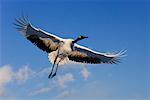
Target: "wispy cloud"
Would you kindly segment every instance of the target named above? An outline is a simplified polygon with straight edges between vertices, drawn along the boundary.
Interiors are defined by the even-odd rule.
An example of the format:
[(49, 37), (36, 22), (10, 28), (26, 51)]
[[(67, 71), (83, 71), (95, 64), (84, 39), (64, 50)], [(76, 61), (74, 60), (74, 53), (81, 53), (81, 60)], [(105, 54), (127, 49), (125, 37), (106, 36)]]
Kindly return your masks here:
[(59, 100), (66, 99), (64, 98), (71, 95), (71, 91), (67, 90), (64, 91), (56, 96), (55, 95), (54, 100)]
[(77, 100), (75, 99), (80, 100), (89, 100), (93, 99), (91, 100), (107, 99), (109, 100), (111, 96), (114, 92), (116, 90), (112, 88), (114, 87), (108, 86), (107, 87), (107, 82), (105, 83), (106, 82), (102, 83), (101, 81), (93, 81), (95, 82), (90, 82), (78, 87), (67, 90), (63, 92), (56, 96), (54, 100), (71, 100), (69, 99)]
[(43, 68), (37, 71), (35, 71), (34, 76), (42, 77), (49, 74), (49, 73), (51, 69), (52, 68), (46, 67), (44, 68)]
[(29, 95), (30, 96), (40, 94), (45, 93), (50, 91), (52, 89), (49, 87), (45, 87), (38, 89), (30, 92)]
[(81, 70), (80, 73), (80, 75), (84, 78), (82, 79), (86, 80), (90, 77), (91, 73), (86, 67), (85, 64), (83, 64), (71, 62), (70, 64), (65, 65), (64, 69), (65, 68), (72, 68), (74, 70)]
[(73, 75), (70, 73), (68, 73), (62, 76), (58, 76), (58, 80), (57, 81), (59, 86), (64, 87), (66, 87), (65, 83), (66, 84), (68, 82), (74, 81), (75, 80)]
[(85, 66), (81, 72), (82, 77), (83, 75), (84, 80), (87, 80), (88, 78), (91, 74), (87, 69), (87, 68), (86, 69)]
[[(48, 86), (39, 88), (40, 89), (36, 89), (32, 91), (27, 95), (31, 96), (41, 94), (46, 93), (55, 89), (56, 91), (56, 89), (60, 90), (58, 89), (63, 89), (67, 87), (67, 85), (69, 82), (73, 82), (75, 80), (73, 74), (69, 73), (67, 73), (61, 76), (60, 74), (56, 79), (57, 80), (51, 80), (50, 84)], [(46, 71), (42, 72), (44, 71), (41, 72), (43, 73)]]
[(21, 84), (28, 80), (30, 76), (34, 74), (35, 72), (34, 71), (30, 69), (28, 65), (26, 65), (24, 66), (18, 70), (19, 71), (15, 73), (15, 77), (18, 83)]
[[(55, 88), (55, 90), (59, 89), (57, 90), (62, 89), (66, 89), (68, 87), (69, 83), (74, 81), (75, 79), (74, 75), (71, 73), (66, 73), (62, 74), (58, 74), (56, 78), (55, 76), (55, 80), (51, 80), (51, 81), (50, 85), (43, 87), (41, 87), (30, 92), (29, 95), (30, 96), (41, 94), (49, 92), (54, 90)], [(49, 68), (45, 68), (40, 71), (39, 71), (34, 74), (40, 76), (38, 77), (44, 76), (44, 78), (46, 74), (47, 76), (50, 71), (50, 68), (48, 67)], [(84, 79), (87, 80), (87, 78), (92, 74), (85, 68), (83, 68), (83, 69), (80, 73), (81, 77), (82, 75)], [(61, 97), (61, 94), (68, 94), (66, 92), (59, 94), (58, 98), (59, 97)], [(82, 66), (81, 65), (77, 67), (79, 69), (77, 69), (77, 70), (82, 68), (83, 66), (82, 64)], [(64, 70), (66, 69), (71, 65), (68, 65), (68, 67), (63, 67), (65, 68), (61, 70)], [(77, 66), (74, 64), (73, 64), (70, 66), (74, 65), (72, 66)], [(73, 67), (75, 68), (77, 68), (75, 67)]]

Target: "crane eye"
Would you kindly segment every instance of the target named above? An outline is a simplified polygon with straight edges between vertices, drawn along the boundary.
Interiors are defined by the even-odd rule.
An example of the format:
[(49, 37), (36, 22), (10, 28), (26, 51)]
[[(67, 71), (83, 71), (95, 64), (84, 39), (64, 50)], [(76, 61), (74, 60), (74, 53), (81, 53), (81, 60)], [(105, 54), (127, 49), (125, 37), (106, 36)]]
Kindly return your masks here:
[(79, 38), (83, 38), (83, 36), (79, 36)]

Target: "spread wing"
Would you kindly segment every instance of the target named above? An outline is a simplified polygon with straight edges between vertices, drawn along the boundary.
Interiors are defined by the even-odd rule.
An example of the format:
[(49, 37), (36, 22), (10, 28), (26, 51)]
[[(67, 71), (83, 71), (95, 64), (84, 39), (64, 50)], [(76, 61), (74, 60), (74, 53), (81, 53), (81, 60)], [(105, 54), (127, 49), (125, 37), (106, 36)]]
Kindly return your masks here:
[(52, 34), (46, 32), (40, 29), (38, 29), (31, 25), (31, 24), (27, 19), (23, 17), (24, 18), (16, 19), (16, 23), (13, 23), (17, 26), (16, 29), (22, 33), (23, 33), (24, 36), (35, 45), (42, 50), (47, 52), (48, 53), (49, 53), (56, 50), (57, 49), (60, 42), (64, 40), (63, 39), (59, 37)]
[(114, 64), (112, 63), (117, 64), (115, 63), (119, 62), (119, 58), (123, 56), (125, 52), (126, 51), (121, 51), (118, 53), (114, 54), (100, 53), (87, 48), (79, 45), (78, 44), (74, 44), (73, 50), (74, 48), (73, 53), (72, 51), (68, 57), (70, 61), (71, 60), (77, 62), (85, 63), (98, 64), (103, 63)]

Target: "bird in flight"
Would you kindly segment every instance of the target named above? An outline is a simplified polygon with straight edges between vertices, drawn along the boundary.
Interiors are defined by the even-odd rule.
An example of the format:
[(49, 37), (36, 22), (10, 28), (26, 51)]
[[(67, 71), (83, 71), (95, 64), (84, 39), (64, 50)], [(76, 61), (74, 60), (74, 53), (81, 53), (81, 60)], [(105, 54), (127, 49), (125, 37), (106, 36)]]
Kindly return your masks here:
[(39, 48), (44, 51), (48, 53), (48, 56), (49, 60), (53, 65), (49, 75), (48, 78), (52, 78), (56, 75), (57, 71), (59, 65), (69, 63), (67, 62), (72, 61), (80, 63), (99, 64), (103, 63), (110, 64), (116, 64), (124, 54), (125, 52), (125, 50), (121, 51), (117, 53), (103, 53), (97, 52), (88, 48), (77, 44), (79, 41), (87, 38), (89, 37), (83, 36), (79, 36), (78, 38), (74, 39), (65, 39), (57, 36), (51, 33), (46, 32), (38, 28), (36, 28), (24, 17), (14, 20), (17, 22), (13, 23), (17, 26), (16, 29), (23, 34), (24, 37), (26, 38)]

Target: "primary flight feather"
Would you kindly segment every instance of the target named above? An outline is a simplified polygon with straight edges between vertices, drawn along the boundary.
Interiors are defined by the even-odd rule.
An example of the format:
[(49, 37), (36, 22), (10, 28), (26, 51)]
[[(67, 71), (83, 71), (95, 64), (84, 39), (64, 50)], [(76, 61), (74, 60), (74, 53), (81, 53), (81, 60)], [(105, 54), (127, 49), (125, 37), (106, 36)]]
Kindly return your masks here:
[[(104, 53), (97, 52), (92, 50), (88, 48), (77, 44), (77, 42), (88, 37), (84, 36), (80, 36), (76, 39), (64, 39), (57, 36), (51, 33), (46, 32), (40, 29), (34, 27), (27, 19), (23, 17), (24, 18), (16, 19), (15, 25), (18, 27), (16, 27), (19, 32), (23, 33), (24, 37), (25, 37), (35, 45), (42, 50), (48, 53), (48, 57), (49, 59), (53, 64), (53, 66), (49, 76), (49, 78), (53, 78), (56, 74), (58, 67), (59, 63), (60, 64), (68, 63), (69, 61), (73, 61), (81, 63), (99, 64), (104, 63), (111, 64), (119, 62), (119, 58), (124, 55), (125, 51), (120, 51), (122, 52), (112, 54)], [(53, 71), (55, 64), (57, 65), (55, 69), (55, 70), (54, 74)]]

